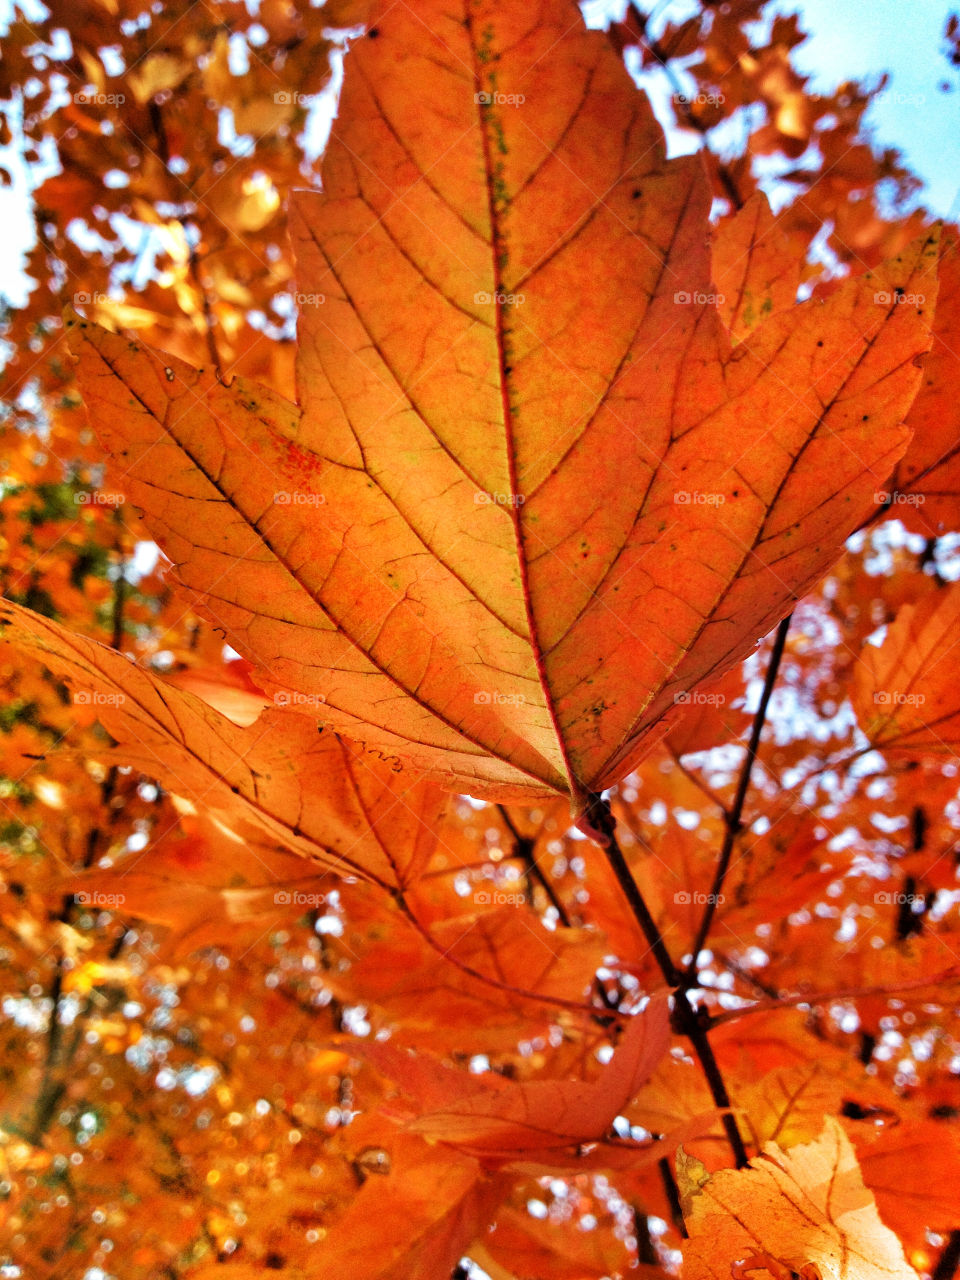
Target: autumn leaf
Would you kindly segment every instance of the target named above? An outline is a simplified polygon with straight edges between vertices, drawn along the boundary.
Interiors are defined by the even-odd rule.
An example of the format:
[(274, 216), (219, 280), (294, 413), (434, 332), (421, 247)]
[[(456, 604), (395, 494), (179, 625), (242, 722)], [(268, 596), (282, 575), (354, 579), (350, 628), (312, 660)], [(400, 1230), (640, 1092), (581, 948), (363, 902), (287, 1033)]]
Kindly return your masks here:
[(201, 947), (236, 944), (241, 937), (253, 942), (267, 931), (288, 925), (321, 902), (331, 883), (318, 874), (304, 876), (304, 861), (295, 854), (256, 846), (251, 838), (242, 839), (207, 812), (182, 819), (182, 826), (155, 839), (146, 850), (108, 866), (67, 872), (50, 887), (52, 892), (71, 894), (78, 906), (91, 910), (109, 909), (123, 920), (136, 919), (162, 925), (169, 931), (152, 954), (159, 962), (178, 959)]
[(960, 249), (955, 231), (946, 236), (940, 271), (940, 288), (931, 351), (924, 363), (923, 382), (906, 422), (915, 435), (884, 491), (890, 515), (900, 519), (907, 527), (932, 537), (947, 530), (956, 530), (960, 519), (960, 410), (955, 392), (960, 365), (956, 336), (960, 322)]
[[(380, 898), (359, 902), (356, 890), (349, 897), (349, 920), (341, 942), (332, 938), (328, 947), (344, 960), (327, 979), (331, 989), (346, 1002), (383, 1010), (396, 1027), (395, 1040), (404, 1043), (427, 1043), (433, 1051), (466, 1052), (509, 1052), (519, 1039), (548, 1033), (555, 1002), (588, 1009), (589, 992), (606, 951), (604, 935), (580, 929), (547, 930), (526, 908), (509, 906), (448, 916), (427, 930), (413, 925), (405, 915), (385, 920)], [(424, 917), (415, 892), (410, 895), (415, 914)]]
[[(697, 158), (666, 159), (660, 127), (601, 33), (585, 32), (572, 2), (549, 0), (532, 26), (525, 4), (473, 7), (456, 20), (441, 5), (377, 7), (372, 37), (352, 46), (340, 111), (324, 161), (323, 193), (299, 193), (290, 211), (301, 298), (296, 406), (263, 387), (219, 379), (80, 320), (69, 321), (86, 405), (123, 483), (199, 607), (258, 668), (265, 688), (324, 698), (324, 722), (386, 753), (404, 756), (451, 788), (503, 799), (563, 794), (581, 817), (591, 795), (624, 776), (676, 714), (676, 698), (741, 658), (833, 561), (907, 443), (902, 424), (918, 384), (935, 292), (935, 249), (929, 238), (820, 301), (781, 311), (732, 349), (711, 286), (708, 185)], [(901, 293), (925, 297), (924, 308), (883, 303)]]
[[(4, 303), (0, 597), (11, 602), (0, 661), (0, 1273), (207, 1277), (326, 1276), (654, 1277), (711, 1266), (723, 1280), (827, 1280), (831, 1264), (780, 1251), (812, 1183), (804, 1163), (828, 1116), (842, 1124), (878, 1213), (918, 1272), (947, 1280), (957, 1262), (958, 963), (956, 709), (949, 678), (957, 500), (957, 228), (945, 227), (935, 314), (933, 226), (917, 176), (870, 123), (885, 85), (804, 76), (809, 17), (771, 15), (765, 0), (694, 0), (677, 19), (628, 5), (621, 22), (586, 34), (573, 0), (398, 6), (379, 0), (264, 0), (223, 11), (183, 0), (49, 0), (5, 24), (0, 72), (0, 172), (34, 228), (18, 291)], [(713, 1252), (713, 1229), (686, 1240), (671, 1164), (680, 1143), (723, 1188), (750, 1185), (732, 1125), (760, 1177), (796, 1159), (731, 1259)], [(613, 1118), (609, 1072), (645, 1056), (634, 1010), (665, 984), (674, 986), (671, 1047)], [(624, 865), (570, 824), (592, 792), (617, 778), (608, 798)], [(632, 79), (657, 86), (657, 116), (701, 154), (672, 161)], [(750, 649), (800, 593), (782, 655)], [(339, 113), (322, 94), (345, 53)], [(64, 330), (57, 317), (70, 302), (95, 327)], [(960, 67), (960, 17), (941, 49)]]
[[(777, 1280), (787, 1273), (818, 1274), (825, 1280), (915, 1280), (916, 1272), (908, 1265), (895, 1235), (881, 1223), (873, 1197), (865, 1186), (852, 1145), (837, 1121), (829, 1117), (818, 1140), (785, 1151), (769, 1142), (746, 1170), (724, 1170), (710, 1176), (699, 1162), (678, 1154), (678, 1175), (689, 1241), (684, 1251), (684, 1280), (728, 1280), (732, 1274), (767, 1272)], [(816, 1272), (801, 1272), (812, 1264)], [(740, 1262), (739, 1273), (730, 1269)]]
[(953, 584), (926, 596), (917, 603), (903, 605), (879, 646), (868, 644), (862, 650), (854, 678), (853, 699), (859, 722), (871, 743), (885, 751), (917, 751), (925, 755), (955, 755), (960, 739), (960, 694), (955, 677), (960, 616), (960, 586)]
[(451, 1273), (477, 1231), (498, 1191), (476, 1161), (432, 1145), (411, 1133), (377, 1131), (368, 1151), (382, 1155), (341, 1218), (327, 1234), (317, 1260), (327, 1274), (353, 1274), (376, 1280), (431, 1280)]
[(733, 338), (739, 342), (770, 316), (790, 309), (796, 301), (801, 264), (770, 209), (766, 196), (757, 192), (732, 217), (722, 220), (714, 232), (713, 247), (713, 273), (720, 301), (718, 305)]
[(472, 1079), (425, 1055), (411, 1055), (386, 1044), (361, 1044), (354, 1050), (384, 1074), (397, 1081), (403, 1092), (418, 1103), (417, 1113), (407, 1127), (434, 1142), (443, 1143), (495, 1166), (532, 1157), (540, 1161), (569, 1157), (573, 1147), (602, 1140), (613, 1121), (651, 1074), (669, 1046), (668, 1006), (663, 998), (654, 998), (641, 1013), (631, 1018), (612, 1058), (592, 1082), (544, 1080), (511, 1083), (496, 1075)]
[(340, 875), (352, 874), (390, 888), (402, 887), (414, 879), (433, 854), (444, 796), (428, 784), (409, 778), (396, 758), (384, 759), (377, 750), (318, 731), (305, 717), (272, 708), (250, 727), (240, 728), (198, 698), (135, 665), (118, 652), (71, 633), (50, 620), (2, 600), (0, 614), (5, 637), (74, 685), (76, 706), (90, 709), (117, 741), (120, 758), (165, 782), (175, 793), (248, 824), (297, 853)]

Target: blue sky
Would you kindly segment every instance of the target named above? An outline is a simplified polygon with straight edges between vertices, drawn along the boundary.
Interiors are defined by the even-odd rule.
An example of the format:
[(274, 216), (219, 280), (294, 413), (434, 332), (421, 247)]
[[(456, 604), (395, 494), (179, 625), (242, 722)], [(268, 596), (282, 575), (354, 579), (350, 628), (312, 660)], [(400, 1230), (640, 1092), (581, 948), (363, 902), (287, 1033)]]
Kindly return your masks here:
[[(782, 13), (801, 11), (810, 38), (795, 53), (795, 62), (801, 73), (811, 75), (814, 88), (829, 90), (842, 80), (872, 78), (887, 70), (892, 78), (883, 98), (871, 107), (869, 118), (879, 142), (900, 148), (925, 184), (924, 202), (939, 216), (957, 218), (960, 208), (960, 70), (952, 68), (944, 54), (943, 30), (952, 5), (942, 0), (806, 0), (799, 6), (780, 0), (776, 8)], [(951, 93), (938, 92), (938, 84), (951, 83)]]

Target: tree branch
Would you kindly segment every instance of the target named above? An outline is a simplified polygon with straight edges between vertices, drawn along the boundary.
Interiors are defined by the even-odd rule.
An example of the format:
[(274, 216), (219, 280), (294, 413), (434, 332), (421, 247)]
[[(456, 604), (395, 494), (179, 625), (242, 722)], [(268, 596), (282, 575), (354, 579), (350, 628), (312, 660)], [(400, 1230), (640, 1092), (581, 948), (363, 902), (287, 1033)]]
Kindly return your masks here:
[(504, 805), (498, 803), (497, 808), (514, 841), (515, 856), (523, 862), (529, 878), (539, 884), (556, 912), (563, 927), (571, 927), (570, 918), (553, 885), (537, 862), (534, 855), (535, 841), (521, 834)]
[(587, 821), (606, 841), (601, 847), (657, 961), (664, 979), (674, 990), (673, 1022), (676, 1031), (688, 1038), (704, 1073), (714, 1101), (724, 1112), (722, 1123), (737, 1166), (743, 1168), (749, 1163), (745, 1146), (736, 1119), (730, 1111), (730, 1097), (709, 1041), (706, 1028), (692, 1004), (684, 977), (673, 963), (660, 931), (648, 908), (623, 856), (615, 836), (615, 821), (608, 803), (598, 795), (592, 795), (587, 812)]
[(698, 959), (708, 937), (730, 863), (735, 841), (741, 830), (743, 809), (769, 705), (781, 662), (792, 617), (788, 615), (779, 624), (772, 649), (759, 705), (754, 720), (732, 807), (724, 812), (725, 833), (720, 855), (704, 914), (693, 945), (691, 959), (684, 978), (689, 986), (696, 982)]

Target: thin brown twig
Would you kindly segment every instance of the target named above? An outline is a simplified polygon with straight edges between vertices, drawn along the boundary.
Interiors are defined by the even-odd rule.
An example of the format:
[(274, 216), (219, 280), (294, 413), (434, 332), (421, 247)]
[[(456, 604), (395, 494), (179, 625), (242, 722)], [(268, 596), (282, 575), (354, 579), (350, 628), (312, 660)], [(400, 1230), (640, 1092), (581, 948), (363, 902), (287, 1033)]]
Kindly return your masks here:
[(745, 1145), (736, 1118), (730, 1110), (731, 1102), (723, 1077), (709, 1041), (706, 1027), (689, 999), (689, 991), (683, 976), (674, 964), (659, 929), (648, 908), (618, 845), (615, 834), (615, 820), (606, 801), (596, 794), (591, 797), (586, 817), (588, 823), (606, 843), (598, 841), (641, 928), (665, 980), (674, 990), (673, 1020), (676, 1031), (688, 1038), (702, 1069), (715, 1104), (723, 1111), (722, 1123), (738, 1168), (746, 1167), (748, 1160)]
[(730, 809), (724, 813), (724, 840), (707, 903), (692, 949), (692, 953), (685, 977), (688, 985), (693, 985), (696, 979), (698, 958), (707, 940), (729, 867), (735, 842), (742, 828), (742, 813), (769, 705), (779, 670), (792, 617), (788, 615), (778, 626), (767, 668), (762, 694), (754, 720), (733, 803)]
[(536, 840), (522, 835), (504, 805), (498, 803), (497, 808), (514, 841), (515, 854), (523, 863), (530, 878), (540, 885), (557, 914), (561, 924), (565, 927), (571, 927), (570, 918), (552, 883), (539, 865), (534, 854)]

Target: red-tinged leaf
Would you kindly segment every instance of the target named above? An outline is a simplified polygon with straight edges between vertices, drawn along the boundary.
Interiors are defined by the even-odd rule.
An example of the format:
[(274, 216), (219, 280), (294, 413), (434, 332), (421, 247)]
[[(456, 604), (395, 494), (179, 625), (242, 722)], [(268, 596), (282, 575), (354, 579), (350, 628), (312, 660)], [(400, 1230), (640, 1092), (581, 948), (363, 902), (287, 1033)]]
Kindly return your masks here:
[(672, 726), (665, 739), (665, 745), (677, 756), (709, 749), (728, 742), (738, 742), (749, 730), (752, 718), (742, 707), (746, 692), (742, 669), (738, 664), (717, 681), (713, 681), (678, 700), (686, 712), (676, 725)]
[(203, 946), (236, 945), (245, 938), (252, 942), (320, 905), (328, 885), (320, 875), (304, 876), (303, 858), (262, 848), (252, 849), (250, 843), (221, 828), (211, 816), (189, 819), (196, 831), (184, 837), (179, 831), (159, 838), (144, 851), (111, 867), (65, 873), (50, 890), (73, 895), (77, 906), (98, 910), (108, 909), (121, 919), (135, 918), (163, 925), (170, 931), (150, 958), (162, 962), (181, 958)]
[(853, 699), (859, 722), (872, 744), (886, 751), (955, 756), (960, 742), (960, 685), (956, 680), (957, 641), (960, 630), (960, 584), (953, 584), (901, 608), (880, 646), (864, 645), (854, 678)]
[(143, 670), (112, 649), (72, 634), (51, 620), (3, 600), (0, 615), (4, 637), (76, 687), (75, 702), (91, 710), (117, 741), (122, 758), (205, 809), (213, 809), (250, 826), (293, 851), (340, 875), (355, 875), (395, 889), (415, 879), (433, 854), (444, 798), (432, 785), (411, 779), (399, 761), (317, 729), (303, 716), (273, 709), (248, 728), (239, 727), (194, 696)]
[[(710, 1176), (698, 1161), (678, 1156), (678, 1177), (689, 1240), (684, 1247), (684, 1280), (721, 1280), (751, 1269), (780, 1277), (785, 1273), (818, 1274), (825, 1280), (916, 1280), (916, 1273), (907, 1263), (898, 1239), (881, 1222), (873, 1196), (865, 1186), (852, 1146), (836, 1119), (828, 1119), (819, 1140), (783, 1151), (773, 1142), (743, 1170), (726, 1169)], [(736, 1262), (741, 1264), (740, 1273), (730, 1271)]]
[[(623, 1244), (611, 1232), (598, 1229), (584, 1230), (572, 1222), (542, 1221), (517, 1208), (506, 1207), (498, 1211), (495, 1224), (485, 1239), (485, 1246), (491, 1256), (515, 1276), (548, 1276), (553, 1280), (598, 1280), (624, 1270), (633, 1263)], [(647, 1280), (642, 1270), (635, 1280)], [(479, 1262), (479, 1255), (471, 1249), (471, 1253)]]
[(666, 1000), (658, 997), (630, 1021), (611, 1060), (593, 1081), (539, 1080), (514, 1084), (498, 1076), (470, 1077), (423, 1055), (409, 1055), (387, 1044), (363, 1044), (354, 1050), (399, 1084), (404, 1093), (417, 1101), (418, 1110), (408, 1127), (413, 1131), (495, 1164), (570, 1152), (570, 1148), (602, 1139), (615, 1118), (645, 1082), (669, 1047), (669, 1026)]
[(675, 698), (733, 665), (831, 564), (905, 446), (904, 418), (920, 378), (914, 361), (929, 343), (928, 314), (875, 300), (898, 291), (934, 297), (935, 247), (923, 241), (871, 275), (847, 281), (828, 298), (774, 315), (734, 348), (710, 301), (709, 187), (698, 159), (666, 160), (661, 130), (602, 33), (584, 31), (573, 0), (547, 0), (533, 13), (522, 0), (482, 3), (460, 15), (431, 0), (420, 6), (374, 5), (375, 37), (352, 45), (340, 109), (324, 162), (323, 193), (301, 193), (290, 210), (302, 298), (297, 407), (263, 388), (192, 369), (82, 321), (71, 322), (85, 398), (122, 481), (198, 604), (258, 668), (266, 689), (324, 698), (324, 721), (385, 753), (405, 756), (452, 788), (503, 799), (560, 793), (583, 815), (588, 796), (626, 775), (675, 713)]
[(864, 1181), (875, 1196), (880, 1214), (886, 1225), (895, 1230), (908, 1247), (924, 1247), (927, 1229), (945, 1233), (957, 1227), (957, 1189), (960, 1184), (960, 1147), (954, 1126), (933, 1121), (906, 1123), (878, 1131), (865, 1123), (846, 1121), (845, 1128), (855, 1143)]
[(396, 1039), (452, 1052), (510, 1052), (520, 1040), (546, 1035), (559, 1005), (589, 1007), (590, 988), (605, 951), (603, 936), (578, 929), (547, 930), (523, 905), (501, 907), (484, 914), (458, 915), (427, 927), (432, 943), (400, 915), (386, 927), (381, 903), (370, 902), (368, 919), (359, 923), (357, 893), (349, 895), (348, 915), (342, 943), (332, 938), (328, 944), (334, 952), (343, 952), (343, 962), (325, 981), (340, 998), (380, 1010), (396, 1027)]
[(404, 1134), (381, 1124), (376, 1144), (386, 1159), (368, 1176), (342, 1216), (326, 1234), (315, 1255), (319, 1275), (363, 1277), (368, 1280), (434, 1280), (451, 1275), (469, 1243), (485, 1225), (490, 1200), (498, 1190), (476, 1162), (449, 1150), (439, 1149), (410, 1134)]

